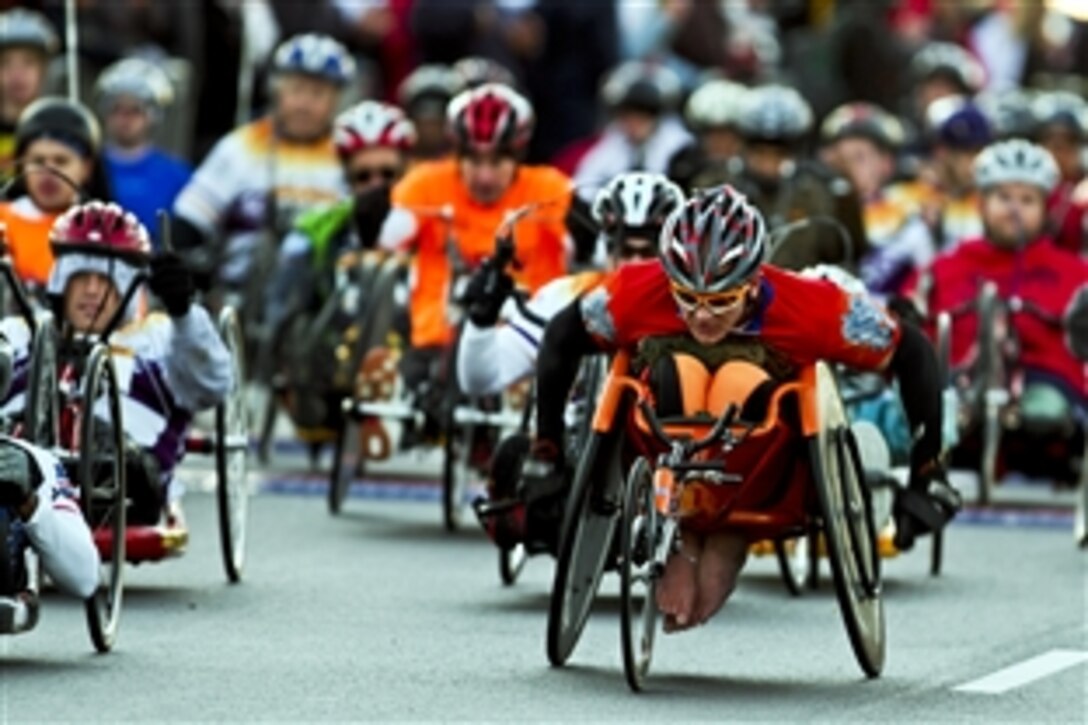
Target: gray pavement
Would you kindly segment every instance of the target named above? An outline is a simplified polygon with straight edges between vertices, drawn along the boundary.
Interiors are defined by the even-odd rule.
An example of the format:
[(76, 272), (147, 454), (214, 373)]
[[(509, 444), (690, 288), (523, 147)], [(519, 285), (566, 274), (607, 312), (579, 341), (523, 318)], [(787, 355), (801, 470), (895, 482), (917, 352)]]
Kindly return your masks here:
[(1086, 553), (1076, 550), (1060, 516), (1050, 525), (956, 524), (947, 535), (944, 577), (927, 576), (928, 548), (886, 562), (889, 655), (883, 678), (867, 681), (854, 661), (829, 581), (820, 591), (789, 598), (770, 559), (752, 560), (737, 594), (715, 621), (697, 631), (658, 639), (648, 694), (633, 696), (624, 685), (620, 655), (616, 581), (607, 578), (597, 609), (568, 668), (548, 668), (543, 639), (552, 566), (548, 558), (533, 558), (514, 588), (500, 586), (495, 552), (476, 530), (450, 535), (441, 528), (438, 502), (352, 498), (338, 519), (328, 517), (323, 497), (301, 484), (264, 489), (252, 501), (249, 558), (243, 584), (226, 585), (219, 558), (212, 496), (196, 491), (186, 499), (192, 542), (184, 558), (129, 569), (119, 644), (110, 655), (93, 655), (80, 605), (55, 594), (46, 597), (39, 629), (23, 636), (0, 638), (0, 721), (227, 721), (438, 720), (878, 722), (1088, 722), (1088, 665), (1083, 662), (995, 694), (958, 691), (957, 687), (1055, 650), (1088, 654)]

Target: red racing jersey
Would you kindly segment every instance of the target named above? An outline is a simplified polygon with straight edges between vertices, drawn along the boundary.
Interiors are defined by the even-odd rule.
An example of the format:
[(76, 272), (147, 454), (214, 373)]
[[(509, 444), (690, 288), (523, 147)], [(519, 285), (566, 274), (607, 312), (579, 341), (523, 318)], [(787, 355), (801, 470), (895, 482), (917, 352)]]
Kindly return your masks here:
[[(1088, 264), (1071, 252), (1057, 247), (1045, 236), (1019, 250), (999, 247), (983, 239), (972, 239), (938, 257), (928, 272), (928, 308), (931, 319), (941, 312), (965, 308), (977, 298), (984, 282), (995, 282), (1000, 298), (1007, 299), (1017, 296), (1060, 319), (1077, 289), (1088, 284)], [(1083, 394), (1088, 394), (1084, 365), (1074, 357), (1065, 344), (1063, 332), (1026, 313), (1013, 315), (1013, 324), (1020, 343), (1020, 360), (1024, 367), (1055, 375)], [(978, 317), (973, 311), (968, 310), (954, 316), (952, 328), (952, 362), (954, 366), (965, 364), (973, 350), (978, 335)]]
[[(798, 367), (824, 360), (866, 370), (881, 369), (889, 362), (898, 344), (900, 332), (897, 322), (876, 302), (865, 294), (850, 294), (830, 281), (804, 277), (771, 265), (764, 265), (761, 270), (759, 293), (752, 314), (729, 335), (753, 335)], [(582, 316), (587, 329), (604, 350), (634, 349), (642, 338), (685, 334), (687, 327), (671, 294), (669, 281), (659, 260), (624, 265), (608, 275), (602, 283), (584, 296), (581, 302)]]

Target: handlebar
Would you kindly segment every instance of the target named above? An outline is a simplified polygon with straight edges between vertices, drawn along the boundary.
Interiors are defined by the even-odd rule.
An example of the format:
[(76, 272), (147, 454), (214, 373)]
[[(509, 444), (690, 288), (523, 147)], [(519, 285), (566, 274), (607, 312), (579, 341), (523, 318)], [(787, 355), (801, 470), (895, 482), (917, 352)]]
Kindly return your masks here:
[(711, 447), (720, 442), (734, 444), (741, 440), (731, 436), (729, 429), (738, 421), (740, 409), (736, 404), (730, 404), (722, 414), (715, 422), (710, 431), (702, 438), (692, 441), (679, 441), (670, 436), (665, 430), (648, 400), (644, 398), (638, 401), (639, 409), (656, 439), (668, 448), (673, 449), (680, 446), (685, 457), (694, 455)]
[(825, 215), (817, 215), (797, 220), (776, 228), (771, 234), (770, 256), (775, 253), (793, 233), (810, 227), (822, 225), (829, 227), (837, 233), (843, 249), (844, 259), (850, 262), (856, 262), (854, 244), (849, 231), (838, 219)]

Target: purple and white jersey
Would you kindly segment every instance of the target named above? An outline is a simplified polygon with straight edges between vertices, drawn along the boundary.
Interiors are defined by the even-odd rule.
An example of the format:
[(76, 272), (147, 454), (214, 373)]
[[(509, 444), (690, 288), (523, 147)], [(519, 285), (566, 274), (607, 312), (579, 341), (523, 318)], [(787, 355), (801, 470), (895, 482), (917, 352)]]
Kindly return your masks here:
[[(173, 470), (183, 457), (185, 436), (194, 413), (217, 404), (226, 396), (233, 382), (230, 356), (207, 312), (200, 306), (194, 305), (184, 317), (173, 319), (161, 313), (153, 313), (118, 330), (111, 339), (122, 404), (122, 418), (126, 436), (156, 458), (164, 484), (171, 479)], [(11, 416), (24, 410), (30, 365), (29, 332), (21, 317), (0, 319), (0, 332), (14, 349), (13, 382), (0, 409), (0, 413)]]

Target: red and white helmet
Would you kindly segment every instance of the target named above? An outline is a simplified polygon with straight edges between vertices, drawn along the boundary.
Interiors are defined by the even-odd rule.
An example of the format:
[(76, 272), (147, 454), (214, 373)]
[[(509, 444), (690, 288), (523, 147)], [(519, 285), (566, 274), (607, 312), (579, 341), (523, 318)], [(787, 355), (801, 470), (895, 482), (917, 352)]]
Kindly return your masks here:
[(91, 201), (72, 207), (55, 221), (50, 234), (50, 243), (55, 256), (59, 257), (72, 253), (81, 253), (95, 256), (119, 258), (131, 264), (144, 265), (150, 260), (151, 246), (147, 230), (132, 213), (126, 211), (117, 204)]
[(337, 151), (343, 159), (363, 149), (376, 147), (409, 150), (417, 140), (414, 126), (401, 109), (393, 105), (377, 101), (368, 100), (355, 105), (338, 116), (334, 125), (334, 142)]
[[(116, 204), (91, 201), (71, 208), (55, 221), (49, 236), (55, 259), (47, 285), (47, 292), (54, 297), (64, 296), (71, 278), (80, 274), (93, 273), (101, 275), (111, 280), (118, 294), (124, 294), (136, 281), (140, 271), (150, 260), (151, 246), (147, 230), (132, 213), (126, 211)], [(138, 296), (132, 299), (125, 313), (125, 319), (135, 318), (140, 305)]]
[(495, 83), (488, 83), (459, 93), (450, 103), (447, 113), (447, 123), (460, 152), (475, 151), (520, 154), (529, 143), (536, 118), (528, 100), (508, 86)]
[(688, 200), (681, 209), (670, 216), (660, 235), (660, 255), (665, 272), (675, 286), (698, 293), (717, 293), (736, 287), (752, 279), (763, 263), (767, 244), (766, 224), (760, 212), (745, 196), (729, 185), (701, 191)]

